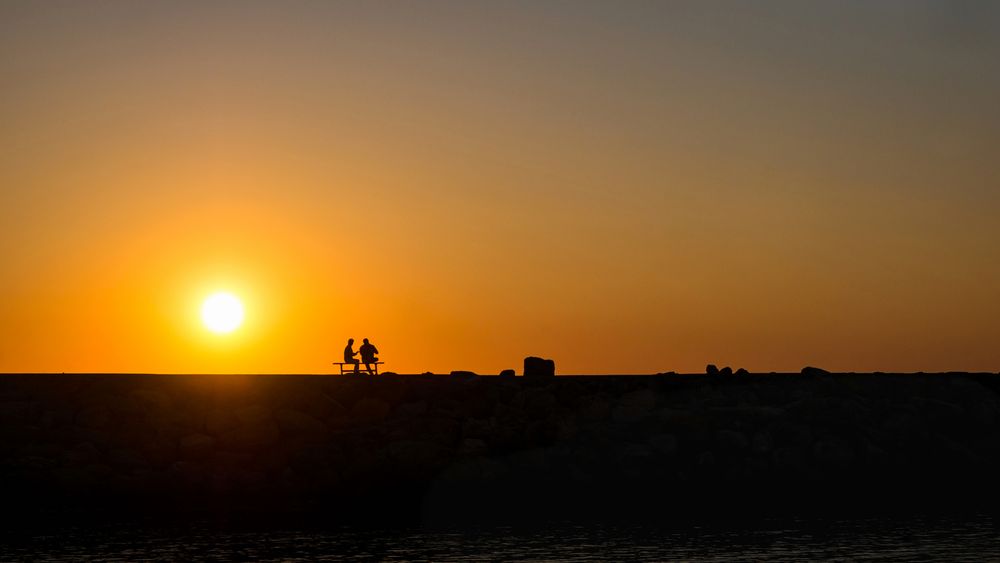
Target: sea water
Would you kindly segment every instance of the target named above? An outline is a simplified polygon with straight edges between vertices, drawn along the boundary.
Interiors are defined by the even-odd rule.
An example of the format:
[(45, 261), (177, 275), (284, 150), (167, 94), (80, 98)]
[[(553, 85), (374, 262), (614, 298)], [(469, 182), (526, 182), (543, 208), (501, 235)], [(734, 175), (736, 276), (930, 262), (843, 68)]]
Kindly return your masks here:
[(914, 560), (963, 561), (1000, 560), (1000, 535), (994, 517), (978, 515), (972, 517), (881, 519), (763, 521), (750, 526), (726, 526), (558, 525), (529, 528), (507, 527), (448, 529), (345, 527), (278, 530), (234, 530), (215, 524), (199, 523), (166, 527), (132, 525), (65, 527), (19, 532), (8, 530), (0, 550), (0, 560), (83, 561), (184, 561), (188, 560), (291, 561), (646, 561), (680, 560), (699, 562), (748, 561), (843, 560), (909, 561)]

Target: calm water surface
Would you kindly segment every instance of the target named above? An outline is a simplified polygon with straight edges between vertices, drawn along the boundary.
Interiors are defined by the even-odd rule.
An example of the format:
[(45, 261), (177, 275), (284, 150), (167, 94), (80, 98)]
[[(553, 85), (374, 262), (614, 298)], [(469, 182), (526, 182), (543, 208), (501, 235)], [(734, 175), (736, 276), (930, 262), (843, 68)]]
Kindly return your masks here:
[(635, 526), (554, 526), (542, 529), (496, 528), (475, 530), (369, 529), (342, 527), (320, 530), (234, 531), (197, 523), (186, 527), (158, 528), (131, 526), (65, 528), (6, 535), (0, 549), (0, 560), (85, 561), (171, 561), (194, 560), (285, 561), (553, 561), (643, 561), (680, 560), (700, 562), (825, 560), (878, 561), (1000, 561), (1000, 538), (994, 517), (979, 516), (956, 519), (911, 518), (903, 520), (797, 521), (763, 522), (753, 528), (742, 529), (710, 527), (666, 528)]

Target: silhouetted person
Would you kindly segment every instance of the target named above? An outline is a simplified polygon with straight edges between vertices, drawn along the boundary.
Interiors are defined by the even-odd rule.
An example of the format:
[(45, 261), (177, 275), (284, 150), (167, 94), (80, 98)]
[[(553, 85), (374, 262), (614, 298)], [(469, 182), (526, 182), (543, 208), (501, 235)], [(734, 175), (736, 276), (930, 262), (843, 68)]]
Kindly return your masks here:
[(373, 371), (370, 364), (377, 362), (378, 358), (375, 356), (378, 352), (377, 348), (373, 345), (369, 343), (369, 339), (365, 338), (362, 345), (359, 349), (361, 356), (361, 360), (365, 365), (370, 375), (374, 375)]
[(344, 362), (350, 364), (354, 364), (354, 373), (357, 374), (359, 373), (359, 361), (355, 357), (358, 353), (353, 351), (353, 347), (354, 339), (349, 339), (347, 345), (344, 350)]

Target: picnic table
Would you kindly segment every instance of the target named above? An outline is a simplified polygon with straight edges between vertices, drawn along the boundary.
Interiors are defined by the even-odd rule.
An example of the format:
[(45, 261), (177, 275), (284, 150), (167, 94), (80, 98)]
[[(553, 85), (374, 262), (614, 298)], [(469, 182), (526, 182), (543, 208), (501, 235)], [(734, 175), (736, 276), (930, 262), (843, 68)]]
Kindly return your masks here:
[(374, 375), (378, 375), (378, 366), (385, 363), (381, 361), (377, 361), (366, 364), (363, 362), (358, 363), (348, 362), (331, 362), (340, 367), (340, 374), (343, 375), (356, 372), (355, 366), (358, 366), (357, 372), (361, 372), (362, 370), (367, 371), (363, 366), (368, 365), (374, 365)]

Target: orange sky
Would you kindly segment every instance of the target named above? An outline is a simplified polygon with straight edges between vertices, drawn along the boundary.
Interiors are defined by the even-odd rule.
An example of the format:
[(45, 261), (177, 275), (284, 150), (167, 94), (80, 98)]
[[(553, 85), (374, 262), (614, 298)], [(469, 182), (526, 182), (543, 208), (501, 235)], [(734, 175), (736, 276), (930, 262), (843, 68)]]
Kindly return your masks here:
[[(1000, 173), (995, 161), (1000, 135), (999, 9), (985, 3), (905, 2), (846, 7), (836, 3), (581, 3), (3, 2), (0, 17), (0, 371), (253, 372), (325, 372), (349, 337), (373, 339), (390, 371), (519, 370), (525, 354), (553, 357), (560, 373), (636, 373), (701, 370), (709, 362), (762, 371), (793, 371), (808, 363), (836, 370), (999, 370), (1000, 366)], [(246, 323), (229, 336), (209, 333), (198, 318), (201, 301), (215, 290), (230, 290), (245, 301)]]

